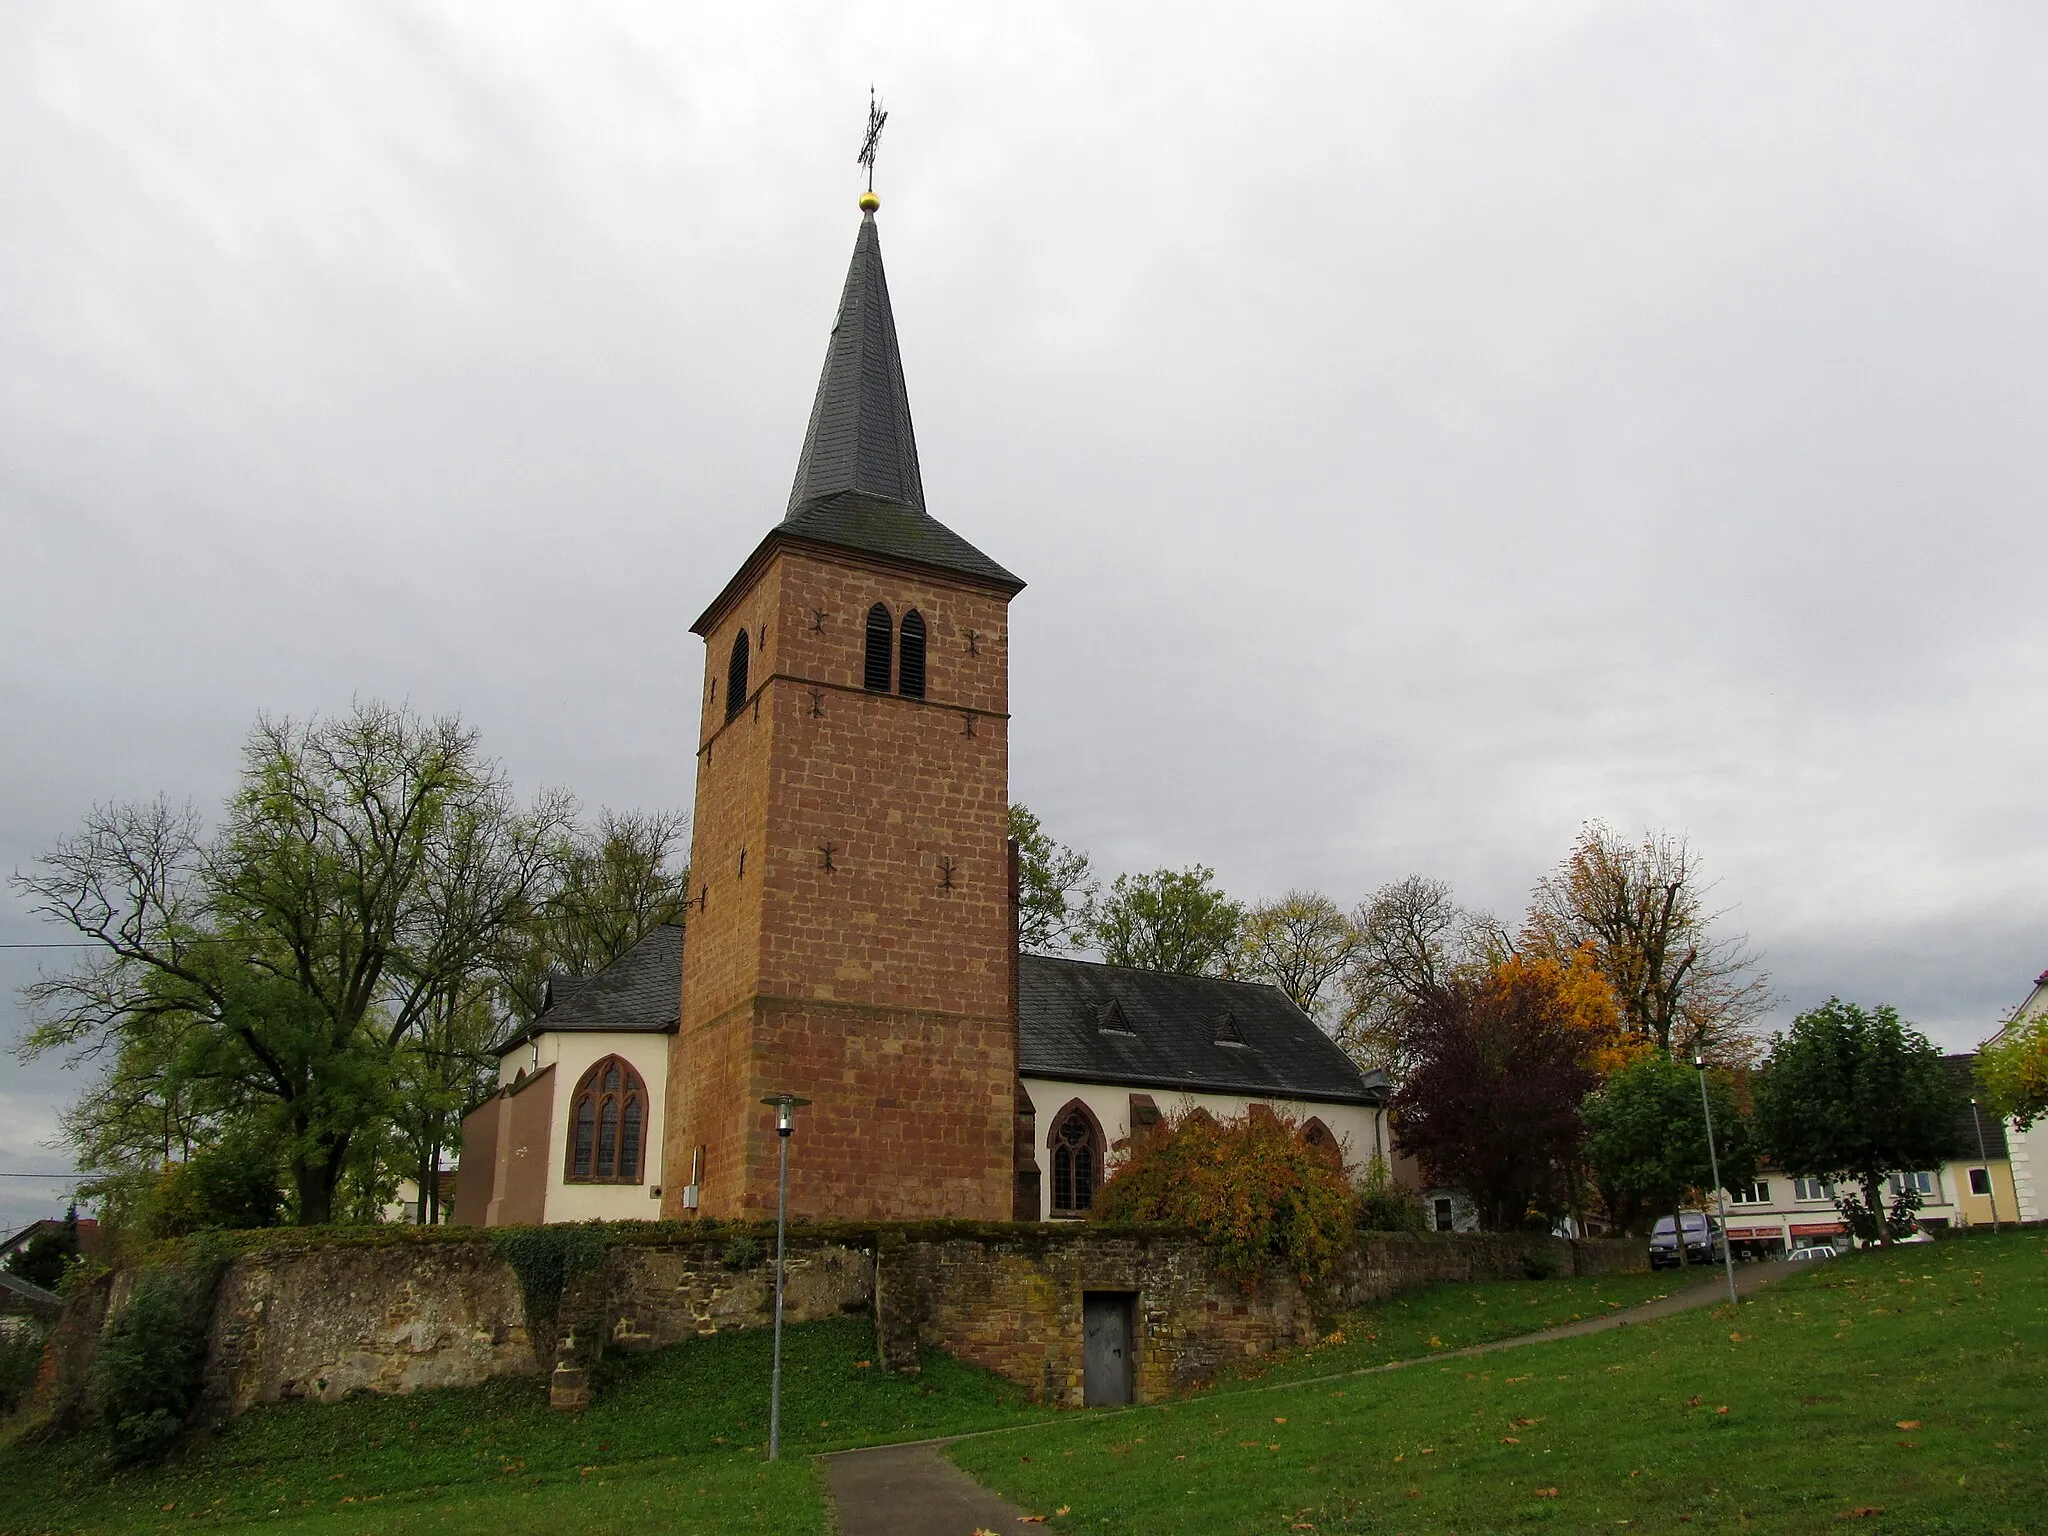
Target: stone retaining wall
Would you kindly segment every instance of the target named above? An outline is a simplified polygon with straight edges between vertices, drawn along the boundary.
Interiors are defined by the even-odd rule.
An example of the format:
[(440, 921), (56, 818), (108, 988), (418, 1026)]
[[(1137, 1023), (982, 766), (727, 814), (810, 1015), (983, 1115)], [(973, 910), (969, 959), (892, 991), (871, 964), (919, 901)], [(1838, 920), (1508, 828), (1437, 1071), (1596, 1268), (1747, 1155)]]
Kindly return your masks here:
[[(1186, 1233), (1087, 1224), (937, 1224), (795, 1230), (790, 1237), (785, 1319), (796, 1323), (853, 1312), (873, 1315), (879, 1364), (914, 1372), (925, 1348), (938, 1348), (1008, 1378), (1041, 1402), (1081, 1402), (1083, 1294), (1096, 1290), (1132, 1295), (1137, 1398), (1153, 1402), (1207, 1382), (1223, 1363), (1315, 1339), (1318, 1311), (1366, 1304), (1430, 1282), (1522, 1278), (1532, 1252), (1555, 1274), (1603, 1274), (1644, 1267), (1642, 1244), (1445, 1234), (1360, 1236), (1323, 1297), (1310, 1298), (1285, 1274), (1271, 1273), (1249, 1294), (1217, 1274), (1202, 1243)], [(593, 1370), (605, 1349), (643, 1350), (773, 1321), (772, 1238), (724, 1229), (714, 1234), (620, 1233), (601, 1270), (571, 1280), (548, 1340), (531, 1339), (519, 1282), (485, 1239), (285, 1244), (241, 1256), (226, 1268), (215, 1297), (199, 1417), (214, 1422), (262, 1402), (471, 1385), (498, 1377), (547, 1375), (553, 1402), (568, 1409), (588, 1404)], [(33, 1411), (52, 1422), (86, 1418), (83, 1387), (99, 1332), (121, 1311), (133, 1281), (123, 1272), (87, 1289), (70, 1304), (47, 1353)]]

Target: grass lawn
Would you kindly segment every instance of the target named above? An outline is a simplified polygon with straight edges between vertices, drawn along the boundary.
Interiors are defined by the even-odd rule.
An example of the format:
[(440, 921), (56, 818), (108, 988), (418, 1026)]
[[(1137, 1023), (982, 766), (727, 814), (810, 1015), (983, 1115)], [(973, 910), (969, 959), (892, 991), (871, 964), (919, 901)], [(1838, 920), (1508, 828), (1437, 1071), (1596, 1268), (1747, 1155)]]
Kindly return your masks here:
[(610, 1358), (593, 1407), (580, 1417), (551, 1412), (537, 1379), (392, 1397), (360, 1396), (332, 1405), (298, 1403), (256, 1408), (178, 1465), (145, 1472), (111, 1472), (98, 1436), (81, 1436), (42, 1450), (0, 1452), (0, 1533), (179, 1531), (257, 1521), (267, 1530), (314, 1533), (399, 1532), (822, 1532), (825, 1516), (811, 1452), (944, 1434), (1052, 1415), (1023, 1405), (1017, 1388), (932, 1351), (920, 1377), (890, 1376), (871, 1366), (873, 1328), (864, 1317), (790, 1327), (785, 1334), (783, 1462), (763, 1462), (771, 1339), (767, 1332), (726, 1333), (653, 1354)]
[[(1093, 1533), (1482, 1532), (1535, 1527), (1616, 1533), (1634, 1528), (1784, 1532), (1838, 1530), (1982, 1533), (2048, 1531), (2048, 1237), (2033, 1231), (1844, 1257), (1761, 1292), (1734, 1317), (1726, 1307), (1492, 1357), (1265, 1392), (1246, 1382), (1176, 1404), (1111, 1415), (1069, 1415), (1050, 1425), (967, 1441), (952, 1452), (961, 1466), (1027, 1507), (1053, 1514), (1051, 1529)], [(1470, 1313), (1513, 1310), (1510, 1285), (1471, 1289)], [(1418, 1317), (1452, 1302), (1443, 1292), (1413, 1299)], [(1334, 1362), (1335, 1351), (1317, 1350), (1316, 1373)], [(1444, 1345), (1466, 1342), (1431, 1324)]]
[(1605, 1278), (1437, 1285), (1340, 1316), (1319, 1346), (1243, 1363), (1221, 1377), (1212, 1390), (1225, 1393), (1349, 1371), (1538, 1331), (1599, 1314), (1617, 1312), (1698, 1284), (1718, 1283), (1721, 1271), (1620, 1275)]

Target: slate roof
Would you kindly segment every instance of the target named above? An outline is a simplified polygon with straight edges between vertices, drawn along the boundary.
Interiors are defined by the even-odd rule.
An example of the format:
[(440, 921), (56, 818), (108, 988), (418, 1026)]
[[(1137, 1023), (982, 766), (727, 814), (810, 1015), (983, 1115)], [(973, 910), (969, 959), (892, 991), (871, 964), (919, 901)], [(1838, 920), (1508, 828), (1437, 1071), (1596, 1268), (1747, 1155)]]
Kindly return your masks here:
[(493, 1048), (492, 1054), (502, 1056), (539, 1033), (550, 1031), (674, 1032), (679, 1026), (683, 928), (676, 925), (659, 925), (609, 965), (585, 979), (551, 977), (548, 1003), (540, 1013)]
[(1975, 1160), (1979, 1157), (1978, 1121), (1981, 1117), (1984, 1155), (1993, 1161), (2009, 1157), (2003, 1119), (1980, 1104), (1977, 1118), (1973, 1118), (1970, 1098), (1981, 1095), (1975, 1076), (1976, 1056), (1972, 1053), (1943, 1056), (1942, 1066), (1950, 1081), (1954, 1094), (1952, 1130), (1956, 1158), (1967, 1161)]
[(759, 564), (779, 541), (799, 540), (970, 577), (1015, 594), (1024, 582), (928, 514), (899, 347), (873, 213), (863, 216), (830, 339), (785, 515), (692, 628), (706, 634), (728, 601), (751, 580)]
[[(1276, 988), (1260, 984), (1134, 970), (1081, 961), (1026, 954), (1020, 957), (1020, 1075), (1120, 1084), (1153, 1088), (1364, 1105), (1384, 1103), (1389, 1089), (1384, 1073), (1363, 1074), (1344, 1052)], [(1217, 1043), (1229, 1025), (1244, 1040), (1243, 1046)]]

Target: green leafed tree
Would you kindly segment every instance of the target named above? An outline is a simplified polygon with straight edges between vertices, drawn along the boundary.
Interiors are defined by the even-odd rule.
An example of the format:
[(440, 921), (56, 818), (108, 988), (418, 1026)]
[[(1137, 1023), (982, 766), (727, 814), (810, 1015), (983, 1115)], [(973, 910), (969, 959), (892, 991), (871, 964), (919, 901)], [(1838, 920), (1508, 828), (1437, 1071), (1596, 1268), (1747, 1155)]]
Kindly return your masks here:
[[(1581, 1112), (1586, 1130), (1585, 1157), (1611, 1217), (1623, 1228), (1636, 1229), (1647, 1215), (1677, 1214), (1689, 1197), (1703, 1203), (1715, 1190), (1698, 1070), (1653, 1051), (1612, 1073), (1585, 1101)], [(1732, 1189), (1753, 1181), (1756, 1167), (1755, 1142), (1731, 1081), (1722, 1072), (1707, 1073), (1707, 1098), (1711, 1103), (1721, 1186)]]
[(1021, 803), (1009, 807), (1009, 836), (1018, 844), (1020, 880), (1018, 922), (1020, 947), (1027, 952), (1049, 954), (1066, 953), (1084, 945), (1089, 904), (1097, 889), (1088, 855), (1062, 844), (1047, 833), (1037, 815)]
[(1232, 955), (1244, 910), (1216, 885), (1213, 870), (1197, 864), (1181, 871), (1162, 869), (1149, 874), (1117, 876), (1108, 893), (1091, 904), (1085, 930), (1087, 938), (1109, 964), (1147, 970), (1202, 975), (1221, 974)]
[(1953, 1146), (1955, 1105), (1937, 1047), (1885, 1005), (1870, 1010), (1834, 998), (1796, 1018), (1790, 1032), (1776, 1036), (1756, 1087), (1756, 1128), (1762, 1150), (1790, 1174), (1841, 1180), (1836, 1204), (1859, 1239), (1888, 1241), (1911, 1232), (1919, 1198), (1908, 1183), (1887, 1207), (1883, 1185), (1891, 1172), (1931, 1168), (1962, 1149)]
[(2023, 1132), (2048, 1114), (2048, 1014), (2039, 1014), (2014, 1022), (1979, 1052), (1976, 1068), (1985, 1103), (1998, 1115), (2014, 1120)]
[(1232, 970), (1234, 975), (1276, 986), (1304, 1012), (1321, 1022), (1332, 1012), (1333, 985), (1357, 952), (1360, 937), (1351, 918), (1329, 898), (1314, 892), (1290, 891), (1282, 898), (1250, 907), (1241, 923)]
[[(354, 1142), (392, 1123), (399, 1054), (427, 1023), (437, 998), (502, 964), (507, 942), (546, 894), (571, 806), (559, 793), (519, 806), (498, 766), (482, 755), (475, 733), (451, 717), (427, 721), (404, 710), (366, 702), (342, 716), (305, 721), (261, 719), (245, 745), (241, 784), (220, 827), (209, 834), (194, 811), (164, 802), (99, 808), (15, 884), (41, 912), (98, 944), (99, 957), (74, 971), (38, 981), (28, 993), (37, 1020), (21, 1051), (111, 1062), (98, 1092), (130, 1094), (149, 1082), (166, 1108), (162, 1133), (190, 1150), (231, 1128), (273, 1137), (300, 1223), (330, 1222)], [(128, 1144), (150, 1130), (148, 1105), (108, 1103), (73, 1115)]]

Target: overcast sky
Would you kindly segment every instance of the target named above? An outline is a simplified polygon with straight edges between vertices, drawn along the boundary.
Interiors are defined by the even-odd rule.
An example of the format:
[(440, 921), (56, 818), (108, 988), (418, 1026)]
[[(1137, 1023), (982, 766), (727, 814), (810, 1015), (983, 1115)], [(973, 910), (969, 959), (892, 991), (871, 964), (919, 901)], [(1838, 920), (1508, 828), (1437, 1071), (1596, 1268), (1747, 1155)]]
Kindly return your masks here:
[[(1203, 861), (1244, 898), (1317, 887), (1346, 903), (1414, 870), (1512, 918), (1586, 818), (1689, 835), (1790, 1013), (1830, 995), (1893, 1003), (1950, 1047), (1974, 1045), (2048, 963), (2048, 628), (2040, 595), (2048, 551), (2048, 296), (2048, 12), (2032, 4), (1031, 6), (4, 4), (0, 25), (0, 868), (23, 868), (95, 802), (166, 794), (217, 807), (257, 712), (315, 713), (374, 696), (464, 715), (524, 788), (567, 785), (590, 807), (689, 807), (701, 647), (686, 627), (782, 511), (857, 222), (855, 156), (871, 79), (892, 111), (876, 190), (931, 511), (1031, 583), (1012, 608), (1012, 791), (1108, 872)], [(66, 1167), (50, 1136), (75, 1078), (0, 1064), (0, 1168)], [(0, 1032), (20, 1030), (19, 985), (63, 952), (2, 951)], [(35, 1213), (58, 1188), (5, 1179), (0, 1222)], [(0, 941), (57, 939), (5, 894)]]

